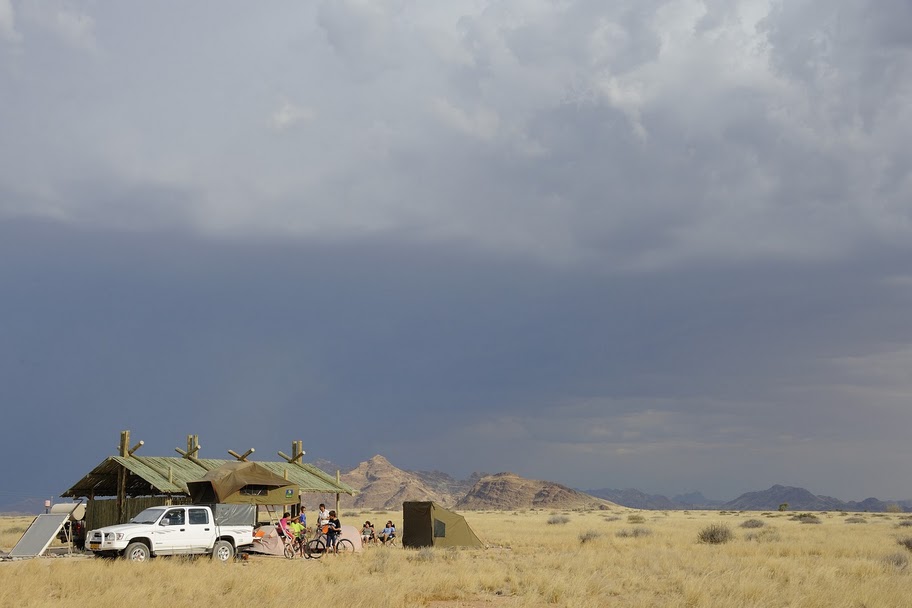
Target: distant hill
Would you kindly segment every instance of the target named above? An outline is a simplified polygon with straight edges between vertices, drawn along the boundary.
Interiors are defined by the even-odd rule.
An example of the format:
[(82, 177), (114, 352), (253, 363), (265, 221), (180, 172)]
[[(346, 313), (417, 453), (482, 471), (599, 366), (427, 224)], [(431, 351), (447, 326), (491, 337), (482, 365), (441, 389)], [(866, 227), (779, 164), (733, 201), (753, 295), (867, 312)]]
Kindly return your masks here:
[(683, 494), (679, 494), (672, 497), (671, 500), (682, 508), (688, 509), (689, 508), (699, 509), (716, 508), (726, 501), (706, 498), (700, 491), (696, 491)]
[(346, 507), (385, 509), (400, 508), (403, 501), (434, 501), (442, 505), (451, 506), (457, 502), (473, 484), (472, 479), (461, 482), (445, 474), (437, 472), (413, 472), (400, 469), (391, 464), (384, 456), (376, 455), (341, 476), (342, 481), (361, 491), (354, 498), (344, 497), (340, 504)]
[[(575, 490), (555, 482), (529, 479), (507, 472), (495, 474), (473, 473), (468, 479), (460, 480), (440, 471), (411, 471), (398, 468), (381, 455), (377, 455), (342, 474), (341, 480), (360, 491), (354, 498), (343, 495), (340, 502), (343, 508), (399, 510), (403, 501), (418, 500), (432, 500), (443, 506), (464, 509), (516, 510), (534, 508), (570, 509), (589, 508), (611, 505), (651, 510), (712, 509), (739, 510), (777, 510), (780, 504), (788, 503), (790, 510), (821, 511), (859, 511), (884, 512), (889, 504), (898, 504), (906, 511), (912, 511), (912, 500), (883, 501), (872, 497), (859, 502), (846, 502), (828, 496), (816, 495), (804, 488), (776, 485), (766, 490), (746, 493), (728, 502), (707, 499), (699, 492), (677, 495), (672, 498), (657, 494), (649, 494), (633, 488), (622, 489)], [(309, 510), (321, 502), (333, 504), (336, 496), (317, 495), (307, 498)], [(329, 473), (343, 468), (329, 461), (315, 461), (316, 465)]]
[(621, 490), (608, 488), (584, 491), (588, 494), (611, 501), (619, 505), (639, 509), (662, 510), (701, 509), (716, 509), (723, 501), (706, 499), (699, 491), (683, 495), (677, 495), (670, 499), (664, 495), (648, 494), (637, 489), (630, 488)]
[(894, 503), (908, 511), (912, 510), (912, 504), (908, 501), (882, 501), (875, 498), (869, 498), (859, 502), (853, 501), (846, 502), (832, 497), (813, 494), (805, 488), (775, 485), (766, 490), (746, 493), (731, 501), (724, 503), (720, 508), (731, 510), (775, 510), (782, 504), (788, 504), (788, 510), (823, 511), (861, 511), (884, 512), (889, 504)]
[[(526, 479), (511, 473), (488, 474), (474, 472), (468, 479), (460, 480), (439, 471), (409, 471), (398, 468), (381, 455), (376, 455), (341, 475), (341, 480), (360, 491), (355, 497), (342, 496), (339, 504), (343, 508), (398, 510), (404, 501), (425, 500), (434, 501), (443, 506), (464, 509), (496, 509), (511, 510), (535, 508), (573, 509), (584, 508), (598, 508), (612, 503), (553, 482)], [(334, 504), (335, 495), (314, 495), (306, 499), (308, 508), (312, 510), (319, 502)], [(326, 460), (321, 463), (325, 471)]]
[(660, 495), (651, 495), (636, 489), (626, 489), (622, 490), (607, 488), (602, 489), (585, 491), (590, 495), (608, 500), (617, 504), (632, 508), (640, 509), (661, 510), (671, 510), (683, 508), (681, 506), (664, 496)]
[(527, 479), (512, 473), (506, 472), (480, 478), (464, 498), (456, 502), (456, 508), (472, 510), (490, 509), (495, 510), (513, 510), (531, 508), (549, 508), (564, 509), (597, 508), (605, 506), (617, 506), (610, 502), (553, 482)]

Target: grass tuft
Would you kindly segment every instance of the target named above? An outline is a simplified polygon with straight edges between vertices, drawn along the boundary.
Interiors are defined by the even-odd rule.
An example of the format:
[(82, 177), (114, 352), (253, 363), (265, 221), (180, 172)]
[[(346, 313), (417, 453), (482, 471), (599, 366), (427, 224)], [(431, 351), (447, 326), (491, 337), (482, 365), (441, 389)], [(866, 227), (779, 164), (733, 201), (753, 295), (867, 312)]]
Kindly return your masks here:
[(580, 543), (583, 544), (598, 539), (602, 534), (594, 530), (587, 530), (587, 531), (580, 533), (578, 537)]
[(897, 552), (884, 557), (882, 561), (885, 566), (898, 570), (905, 570), (909, 564), (909, 559), (907, 555), (901, 552)]
[(619, 530), (616, 534), (617, 537), (622, 538), (637, 538), (651, 536), (652, 532), (649, 528), (641, 527), (636, 527), (631, 529), (625, 529)]

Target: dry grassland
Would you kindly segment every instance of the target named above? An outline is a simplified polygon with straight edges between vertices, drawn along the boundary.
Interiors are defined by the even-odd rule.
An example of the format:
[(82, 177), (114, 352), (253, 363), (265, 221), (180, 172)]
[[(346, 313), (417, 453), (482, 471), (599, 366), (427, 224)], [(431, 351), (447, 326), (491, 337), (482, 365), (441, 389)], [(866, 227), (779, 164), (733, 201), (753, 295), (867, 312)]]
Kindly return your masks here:
[[(693, 607), (897, 608), (912, 605), (912, 553), (897, 542), (912, 535), (902, 515), (853, 514), (865, 523), (846, 523), (847, 515), (836, 513), (817, 514), (820, 524), (807, 524), (791, 519), (789, 513), (641, 512), (643, 523), (630, 523), (631, 510), (578, 512), (465, 513), (467, 521), (490, 547), (482, 550), (370, 548), (361, 554), (312, 560), (257, 557), (221, 566), (206, 559), (161, 558), (142, 564), (87, 558), (47, 558), (0, 563), (0, 607), (145, 606), (244, 608), (287, 605), (361, 607), (507, 608), (556, 606)], [(8, 551), (17, 540), (28, 519), (0, 519), (0, 549)], [(710, 524), (725, 524), (734, 534), (732, 541), (716, 545), (697, 542), (698, 534)], [(389, 517), (376, 512), (344, 517), (345, 523)], [(740, 527), (748, 519), (763, 521), (761, 527)], [(549, 524), (548, 519), (568, 522)]]

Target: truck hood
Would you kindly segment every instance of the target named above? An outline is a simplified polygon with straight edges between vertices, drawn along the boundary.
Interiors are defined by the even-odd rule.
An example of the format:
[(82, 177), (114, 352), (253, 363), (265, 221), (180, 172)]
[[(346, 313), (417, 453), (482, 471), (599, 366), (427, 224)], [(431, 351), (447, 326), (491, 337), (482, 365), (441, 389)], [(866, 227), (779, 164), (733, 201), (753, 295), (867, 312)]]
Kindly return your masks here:
[(153, 528), (160, 528), (157, 525), (151, 524), (125, 523), (127, 524), (120, 524), (97, 529), (99, 531), (103, 534), (108, 533), (121, 533), (125, 534), (137, 531), (147, 531)]

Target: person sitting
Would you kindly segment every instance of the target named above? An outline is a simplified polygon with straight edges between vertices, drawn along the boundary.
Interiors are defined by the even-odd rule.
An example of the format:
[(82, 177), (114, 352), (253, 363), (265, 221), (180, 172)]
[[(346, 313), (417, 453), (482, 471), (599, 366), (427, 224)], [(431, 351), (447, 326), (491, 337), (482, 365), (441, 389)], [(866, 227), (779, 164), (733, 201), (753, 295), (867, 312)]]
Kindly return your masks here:
[(363, 544), (368, 544), (374, 540), (374, 530), (373, 526), (370, 521), (366, 521), (362, 527), (361, 536)]
[(329, 519), (326, 528), (327, 544), (326, 542), (327, 550), (334, 550), (338, 539), (342, 531), (340, 519), (339, 521), (334, 510), (329, 510)]
[(383, 529), (380, 533), (378, 537), (382, 544), (386, 545), (385, 544), (393, 538), (395, 537), (395, 527), (391, 521), (388, 521)]

